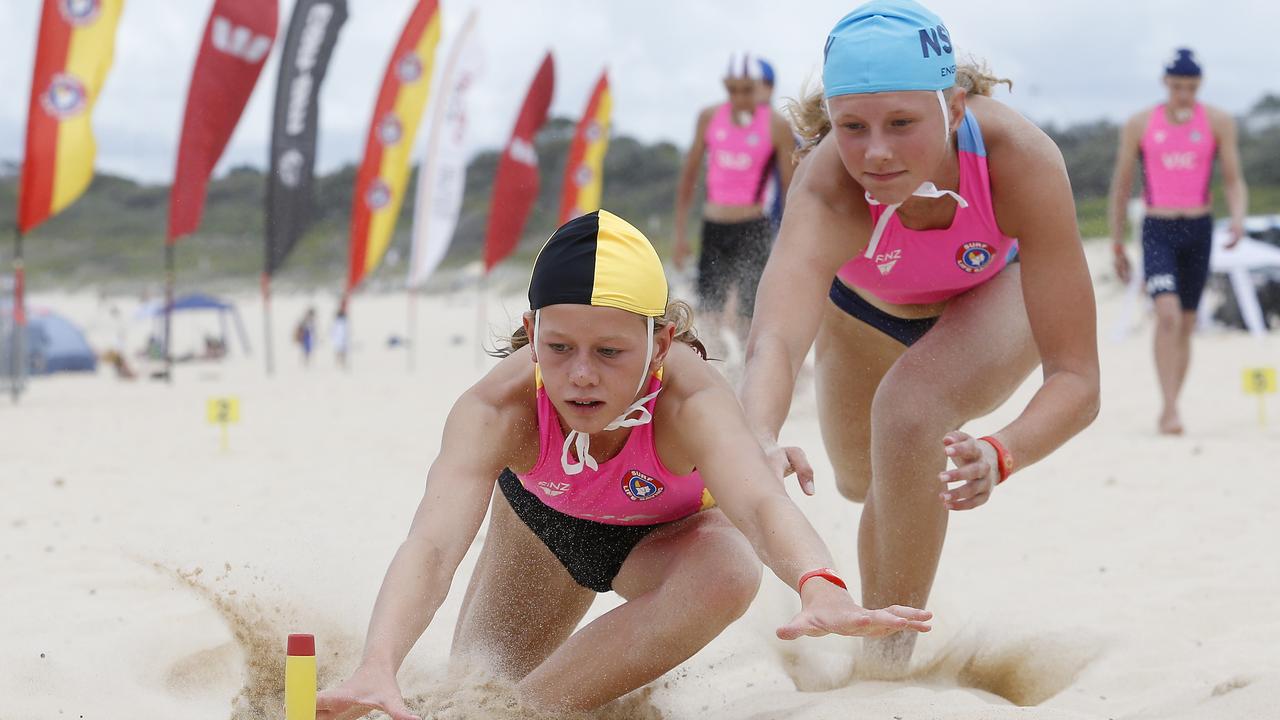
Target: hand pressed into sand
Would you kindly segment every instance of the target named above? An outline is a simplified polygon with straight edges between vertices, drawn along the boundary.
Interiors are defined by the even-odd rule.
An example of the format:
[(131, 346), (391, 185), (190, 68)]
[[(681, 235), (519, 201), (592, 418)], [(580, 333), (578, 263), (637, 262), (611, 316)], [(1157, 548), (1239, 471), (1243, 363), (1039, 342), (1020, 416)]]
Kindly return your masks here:
[(966, 510), (975, 508), (987, 502), (999, 479), (998, 468), (999, 459), (995, 450), (988, 442), (978, 440), (963, 432), (953, 431), (943, 437), (944, 452), (956, 467), (938, 474), (941, 484), (940, 497), (948, 510)]
[(851, 636), (882, 637), (902, 631), (928, 632), (931, 628), (927, 621), (932, 618), (932, 612), (899, 605), (876, 610), (865, 609), (855, 602), (848, 591), (821, 578), (814, 578), (804, 584), (801, 592), (802, 610), (788, 623), (775, 632), (780, 639), (790, 640), (805, 636), (815, 637), (831, 634)]
[(418, 716), (412, 713), (405, 704), (393, 671), (378, 670), (362, 665), (355, 670), (350, 678), (335, 688), (318, 693), (316, 701), (316, 720), (351, 720), (362, 717), (374, 709), (383, 711), (394, 720), (421, 720)]

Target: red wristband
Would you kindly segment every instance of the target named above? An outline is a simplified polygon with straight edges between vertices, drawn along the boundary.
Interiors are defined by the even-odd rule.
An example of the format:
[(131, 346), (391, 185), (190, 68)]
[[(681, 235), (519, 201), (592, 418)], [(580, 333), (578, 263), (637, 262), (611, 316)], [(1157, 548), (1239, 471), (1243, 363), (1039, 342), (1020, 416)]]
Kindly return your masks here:
[(798, 581), (797, 591), (800, 592), (807, 581), (815, 577), (820, 577), (841, 588), (847, 590), (847, 586), (843, 580), (830, 568), (819, 568), (814, 570), (804, 573)]
[(997, 440), (991, 436), (985, 436), (978, 439), (988, 443), (996, 452), (998, 460), (998, 473), (999, 477), (997, 484), (1003, 483), (1014, 470), (1014, 459), (1011, 453)]

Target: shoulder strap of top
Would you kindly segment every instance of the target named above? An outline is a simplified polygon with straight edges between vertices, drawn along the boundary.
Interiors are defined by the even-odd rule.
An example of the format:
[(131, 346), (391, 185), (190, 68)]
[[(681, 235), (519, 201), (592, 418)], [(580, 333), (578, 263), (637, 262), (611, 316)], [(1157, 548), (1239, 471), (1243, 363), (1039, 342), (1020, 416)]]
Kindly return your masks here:
[(986, 157), (986, 150), (980, 126), (976, 117), (970, 109), (966, 108), (964, 118), (957, 130), (957, 143), (959, 151)]

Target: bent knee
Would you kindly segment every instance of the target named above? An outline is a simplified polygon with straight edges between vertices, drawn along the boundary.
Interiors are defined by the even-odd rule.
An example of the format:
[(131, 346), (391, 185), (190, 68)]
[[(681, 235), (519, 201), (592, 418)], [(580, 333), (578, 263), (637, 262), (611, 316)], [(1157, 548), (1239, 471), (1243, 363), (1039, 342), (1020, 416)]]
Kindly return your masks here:
[(762, 563), (747, 540), (736, 528), (728, 527), (706, 532), (707, 553), (693, 573), (698, 585), (698, 601), (728, 624), (744, 614), (757, 594), (762, 579)]
[(1183, 313), (1178, 296), (1174, 293), (1159, 293), (1153, 300), (1156, 326), (1158, 330), (1166, 332), (1175, 332), (1179, 330), (1182, 324), (1182, 317)]
[(841, 496), (851, 501), (861, 503), (865, 501), (870, 483), (870, 472), (869, 463), (859, 471), (842, 470), (835, 470), (836, 487)]
[(753, 562), (720, 573), (710, 579), (710, 587), (705, 588), (700, 598), (703, 602), (709, 602), (718, 610), (718, 614), (726, 624), (738, 619), (745, 613), (754, 600), (758, 591), (762, 576), (761, 563)]
[(892, 438), (895, 443), (909, 442), (922, 437), (938, 437), (963, 421), (948, 401), (948, 393), (934, 392), (924, 382), (904, 377), (897, 377), (882, 383), (872, 402), (872, 412), (873, 444), (877, 437)]

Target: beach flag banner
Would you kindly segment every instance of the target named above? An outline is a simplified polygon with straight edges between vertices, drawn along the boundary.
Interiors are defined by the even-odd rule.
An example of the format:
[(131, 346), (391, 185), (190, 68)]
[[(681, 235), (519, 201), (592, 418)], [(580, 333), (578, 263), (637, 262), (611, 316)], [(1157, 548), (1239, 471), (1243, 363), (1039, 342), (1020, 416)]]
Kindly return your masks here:
[(314, 210), (313, 188), (319, 118), (318, 97), (339, 32), (347, 18), (347, 0), (297, 0), (284, 41), (276, 90), (271, 142), (270, 169), (267, 181), (265, 274), (270, 278), (280, 269), (299, 238), (310, 224)]
[(407, 280), (410, 290), (420, 287), (445, 257), (458, 221), (464, 193), (468, 150), (467, 137), (468, 126), (467, 95), (482, 71), (481, 59), (475, 36), (476, 12), (473, 8), (464, 22), (451, 48), (430, 103), (428, 141), (423, 160), (419, 167), (417, 191), (413, 215), (412, 246)]
[(314, 171), (319, 123), (318, 98), (339, 33), (347, 18), (347, 0), (299, 0), (294, 7), (281, 52), (272, 125), (270, 166), (266, 181), (265, 262), (261, 282), (264, 316), (264, 355), (268, 375), (274, 371), (274, 350), (270, 293), (271, 280), (312, 222), (314, 210)]
[(534, 142), (536, 134), (545, 122), (554, 87), (554, 66), (552, 55), (548, 52), (535, 75), (523, 102), (509, 141), (505, 147), (496, 172), (484, 248), (484, 269), (486, 274), (515, 249), (539, 190), (538, 159)]
[(91, 125), (91, 114), (112, 63), (116, 31), (124, 0), (45, 0), (43, 4), (28, 117), (26, 141), (19, 191), (18, 231), (25, 234), (69, 205), (84, 192), (92, 178), (96, 147)]
[(576, 217), (600, 209), (603, 183), (603, 164), (608, 145), (612, 103), (606, 70), (601, 74), (575, 132), (570, 148), (564, 176), (559, 218), (559, 224), (563, 224)]
[(1257, 367), (1244, 369), (1242, 383), (1244, 392), (1249, 395), (1253, 395), (1258, 398), (1259, 418), (1260, 425), (1265, 425), (1266, 421), (1265, 412), (1265, 396), (1277, 393), (1277, 378), (1276, 369), (1272, 367)]
[(407, 187), (413, 143), (430, 92), (434, 56), (441, 33), (441, 20), (437, 0), (420, 0), (412, 12), (394, 49), (383, 77), (370, 122), (363, 160), (358, 170), (354, 187), (349, 252), (349, 269), (346, 291), (349, 295), (368, 274), (377, 268), (390, 244)]
[(43, 0), (28, 112), (28, 121), (18, 195), (13, 271), (12, 341), (10, 345), (11, 395), (16, 402), (25, 384), (25, 319), (23, 236), (83, 194), (93, 176), (96, 147), (91, 125), (91, 115), (113, 60), (116, 30), (123, 7), (123, 0)]
[(175, 270), (174, 247), (180, 238), (194, 232), (200, 224), (209, 179), (245, 108), (275, 39), (278, 18), (276, 0), (215, 0), (206, 25), (189, 85), (173, 183), (170, 190), (169, 217), (165, 246), (165, 305), (163, 338), (164, 378), (172, 380), (171, 334), (170, 330)]
[(208, 180), (244, 110), (274, 41), (277, 28), (277, 0), (215, 0), (194, 67), (188, 92), (174, 179), (170, 197), (169, 222), (166, 244), (170, 246), (197, 229), (202, 214)]
[(240, 406), (238, 397), (227, 396), (209, 398), (206, 403), (206, 418), (208, 423), (219, 425), (221, 432), (221, 446), (224, 451), (228, 448), (228, 425), (240, 422)]

